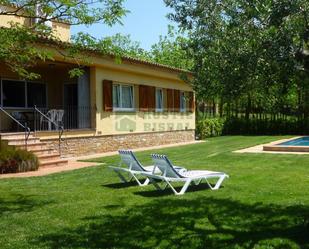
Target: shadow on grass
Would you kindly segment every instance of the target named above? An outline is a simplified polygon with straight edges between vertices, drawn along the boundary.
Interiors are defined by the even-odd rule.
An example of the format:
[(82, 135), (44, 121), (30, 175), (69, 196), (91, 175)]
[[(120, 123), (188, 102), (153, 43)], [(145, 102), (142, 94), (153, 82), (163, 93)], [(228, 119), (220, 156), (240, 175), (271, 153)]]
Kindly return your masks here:
[(5, 200), (1, 198), (0, 199), (0, 217), (6, 213), (7, 212), (12, 212), (16, 213), (21, 212), (29, 212), (34, 210), (34, 209), (43, 207), (43, 206), (51, 204), (53, 202), (42, 200), (43, 201), (36, 200), (34, 196), (30, 196), (18, 195), (11, 198), (14, 200)]
[(106, 209), (107, 214), (89, 217), (85, 217), (81, 222), (82, 225), (61, 230), (56, 233), (46, 234), (32, 241), (36, 246), (56, 249), (61, 248), (214, 248), (218, 249), (233, 248), (253, 248), (257, 249), (266, 248), (309, 248), (309, 231), (307, 221), (309, 210), (309, 206), (292, 206), (286, 207), (275, 205), (267, 205), (260, 203), (246, 204), (228, 199), (208, 198), (202, 198), (189, 200), (175, 197), (169, 199), (165, 198), (155, 199), (151, 202), (146, 204), (131, 206), (126, 209)]
[(130, 181), (132, 182), (122, 183), (123, 182), (115, 183), (101, 185), (104, 187), (115, 189), (125, 188), (127, 187), (138, 186), (138, 184), (134, 181)]
[[(168, 187), (164, 190), (162, 190), (160, 191), (156, 189), (151, 190), (147, 189), (140, 191), (135, 192), (134, 194), (139, 195), (145, 197), (159, 197), (171, 195), (171, 196), (175, 194), (174, 193), (170, 187)], [(201, 183), (198, 185), (190, 185), (186, 192), (186, 193), (200, 191), (206, 190), (204, 191), (210, 191), (210, 190), (209, 186), (205, 183)], [(183, 185), (180, 185), (182, 186), (175, 187), (176, 191), (180, 191)], [(220, 188), (224, 188), (222, 185)]]

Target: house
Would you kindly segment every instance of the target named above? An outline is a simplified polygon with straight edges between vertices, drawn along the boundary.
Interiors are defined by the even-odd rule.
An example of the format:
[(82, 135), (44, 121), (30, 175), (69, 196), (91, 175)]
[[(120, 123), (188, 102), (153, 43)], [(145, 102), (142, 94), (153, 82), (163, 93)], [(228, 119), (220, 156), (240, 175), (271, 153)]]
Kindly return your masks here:
[[(35, 67), (34, 71), (40, 73), (41, 79), (34, 81), (22, 80), (5, 65), (0, 63), (0, 129), (2, 136), (6, 132), (22, 132), (23, 128), (14, 121), (12, 117), (31, 129), (33, 140), (43, 142), (48, 148), (57, 149), (60, 141), (61, 153), (63, 157), (86, 155), (116, 150), (122, 148), (135, 148), (191, 141), (195, 140), (195, 119), (194, 94), (191, 86), (180, 78), (181, 74), (190, 74), (188, 71), (124, 56), (120, 64), (115, 62), (115, 58), (111, 55), (103, 55), (94, 51), (85, 51), (84, 55), (92, 62), (85, 66), (85, 72), (83, 76), (73, 79), (68, 76), (68, 71), (76, 66), (73, 61), (65, 60), (59, 52), (62, 48), (60, 43), (46, 42), (39, 45), (44, 49), (54, 50), (54, 61), (42, 62)], [(58, 35), (61, 41), (68, 42), (70, 35), (70, 24), (52, 22), (52, 27)], [(0, 26), (8, 28), (8, 22), (15, 18), (25, 25), (30, 25), (31, 21), (18, 17), (10, 17), (11, 19), (0, 17)], [(59, 129), (63, 126), (64, 130), (63, 135)], [(31, 141), (27, 142), (31, 145)]]

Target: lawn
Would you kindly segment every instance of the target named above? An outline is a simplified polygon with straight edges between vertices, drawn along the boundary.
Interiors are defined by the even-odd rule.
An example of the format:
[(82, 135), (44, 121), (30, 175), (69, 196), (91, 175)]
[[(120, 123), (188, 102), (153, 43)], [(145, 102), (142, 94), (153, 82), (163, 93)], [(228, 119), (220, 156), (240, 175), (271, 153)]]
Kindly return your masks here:
[[(0, 248), (24, 249), (31, 248), (162, 248), (259, 248), (309, 248), (309, 155), (259, 154), (243, 154), (233, 153), (234, 150), (283, 138), (273, 137), (228, 136), (209, 139), (204, 143), (160, 150), (155, 151), (167, 154), (174, 163), (192, 169), (205, 169), (223, 171), (229, 174), (230, 178), (225, 181), (222, 188), (213, 192), (203, 184), (199, 187), (189, 188), (189, 192), (182, 196), (175, 196), (169, 191), (158, 192), (151, 186), (139, 187), (134, 184), (120, 184), (118, 179), (106, 166), (118, 162), (117, 156), (98, 159), (103, 165), (69, 172), (34, 178), (0, 180)], [(138, 158), (145, 164), (151, 163), (149, 156), (150, 151), (137, 153)]]

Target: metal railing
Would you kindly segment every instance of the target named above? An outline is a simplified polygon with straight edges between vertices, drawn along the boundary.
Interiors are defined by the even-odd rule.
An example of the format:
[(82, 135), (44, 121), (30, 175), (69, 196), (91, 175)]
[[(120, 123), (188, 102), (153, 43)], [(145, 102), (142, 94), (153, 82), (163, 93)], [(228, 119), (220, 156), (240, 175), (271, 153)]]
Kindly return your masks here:
[(30, 134), (31, 130), (30, 129), (27, 125), (27, 123), (24, 124), (24, 125), (10, 114), (1, 107), (0, 106), (0, 111), (1, 111), (5, 114), (17, 124), (24, 129), (25, 135), (25, 150), (27, 150), (28, 139), (29, 139)]
[[(51, 111), (55, 111), (59, 113), (62, 112), (63, 114), (62, 118), (57, 118), (57, 124), (63, 126), (65, 131), (68, 130), (91, 129), (91, 118), (95, 110), (93, 107), (85, 106), (54, 106), (50, 107), (37, 107), (38, 110), (47, 116), (51, 117), (50, 115)], [(41, 115), (38, 113), (34, 113), (32, 118), (34, 123), (32, 124), (34, 131), (52, 131), (58, 129), (56, 127), (45, 119), (44, 118), (45, 122), (41, 120)]]
[[(54, 128), (55, 126), (57, 131), (58, 129), (58, 134), (59, 152), (60, 156), (61, 154), (61, 142), (63, 141), (62, 136), (64, 132), (64, 128), (63, 125), (60, 125), (50, 118), (35, 106), (34, 107), (34, 114), (38, 113), (40, 116), (40, 121), (43, 121), (41, 120), (46, 119), (48, 123), (54, 125)], [(34, 121), (34, 125), (35, 125), (34, 129), (36, 132), (37, 128), (36, 126), (37, 122), (36, 117), (38, 115), (34, 115), (35, 120)]]

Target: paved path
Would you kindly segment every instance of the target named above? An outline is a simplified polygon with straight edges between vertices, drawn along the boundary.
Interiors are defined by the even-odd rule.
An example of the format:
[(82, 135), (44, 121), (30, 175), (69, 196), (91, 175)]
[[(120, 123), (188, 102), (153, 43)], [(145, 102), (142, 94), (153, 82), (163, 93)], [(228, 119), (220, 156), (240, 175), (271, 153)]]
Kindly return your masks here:
[[(196, 144), (205, 142), (206, 141), (197, 140), (197, 141), (181, 143), (172, 144), (156, 146), (139, 148), (135, 149), (133, 149), (131, 150), (135, 152), (144, 151), (153, 150), (166, 148), (173, 147), (183, 146), (192, 144)], [(104, 153), (96, 154), (85, 156), (70, 158), (67, 159), (71, 160), (85, 160), (97, 158), (105, 157), (109, 156), (118, 155), (118, 151), (114, 151), (112, 152), (108, 152)]]
[[(43, 176), (55, 173), (74, 170), (89, 167), (96, 166), (100, 164), (101, 163), (91, 162), (81, 162), (77, 160), (85, 160), (89, 159), (105, 157), (119, 154), (117, 150), (112, 152), (103, 153), (99, 154), (95, 154), (87, 156), (77, 157), (67, 159), (69, 160), (68, 165), (64, 166), (48, 167), (44, 167), (40, 168), (36, 171), (32, 171), (23, 173), (7, 174), (0, 174), (0, 180), (2, 179), (11, 178), (15, 178), (32, 177)], [(204, 141), (194, 141), (192, 142), (172, 144), (159, 146), (141, 148), (133, 150), (134, 151), (144, 151), (158, 149), (173, 147), (183, 146), (186, 145), (200, 143)]]
[(17, 178), (30, 177), (43, 176), (51, 174), (60, 172), (69, 171), (77, 169), (99, 165), (98, 163), (82, 162), (81, 162), (70, 160), (66, 166), (45, 167), (41, 167), (36, 171), (31, 171), (22, 173), (8, 174), (0, 174), (0, 180), (6, 178)]

